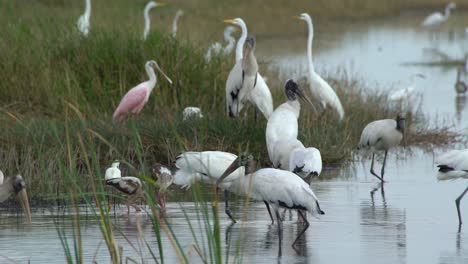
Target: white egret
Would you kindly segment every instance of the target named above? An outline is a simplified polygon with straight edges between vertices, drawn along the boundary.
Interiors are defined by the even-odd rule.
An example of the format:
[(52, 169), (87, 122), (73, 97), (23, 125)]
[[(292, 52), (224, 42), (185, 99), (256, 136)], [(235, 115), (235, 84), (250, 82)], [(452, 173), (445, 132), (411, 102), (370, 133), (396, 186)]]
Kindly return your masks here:
[(186, 121), (190, 119), (199, 119), (203, 118), (203, 115), (200, 108), (198, 107), (186, 107), (183, 111), (183, 120)]
[(421, 25), (423, 27), (429, 28), (438, 26), (443, 23), (449, 18), (451, 9), (452, 9), (456, 8), (456, 4), (452, 2), (447, 5), (443, 14), (439, 12), (435, 12), (426, 17), (423, 21)]
[[(405, 118), (399, 113), (395, 120), (393, 119), (387, 119), (374, 121), (368, 124), (364, 129), (361, 135), (360, 141), (357, 149), (369, 149), (372, 153), (372, 160), (370, 172), (382, 182), (384, 182), (384, 173), (387, 155), (390, 148), (394, 147), (399, 145), (404, 136), (405, 128)], [(378, 151), (384, 151), (385, 155), (381, 171), (381, 176), (378, 176), (373, 170), (375, 154)]]
[(236, 31), (235, 27), (231, 26), (227, 26), (224, 31), (224, 39), (227, 43), (225, 47), (222, 47), (222, 44), (218, 42), (213, 43), (208, 49), (206, 54), (205, 55), (205, 61), (207, 62), (211, 61), (212, 54), (214, 54), (218, 55), (222, 53), (223, 55), (227, 55), (231, 53), (235, 45), (235, 39), (232, 35), (232, 33)]
[(292, 245), (293, 248), (300, 238), (309, 227), (309, 223), (300, 210), (305, 210), (313, 215), (321, 215), (325, 214), (320, 207), (318, 199), (307, 183), (306, 183), (298, 176), (291, 172), (272, 168), (267, 168), (255, 170), (255, 164), (251, 155), (243, 154), (232, 163), (218, 180), (217, 185), (223, 184), (225, 178), (227, 178), (240, 167), (245, 167), (245, 175), (235, 178), (231, 183), (230, 190), (235, 190), (239, 194), (257, 201), (264, 201), (266, 205), (272, 204), (278, 223), (278, 233), (280, 244), (280, 250), (281, 252), (282, 230), (281, 218), (279, 214), (279, 207), (291, 209), (299, 209), (299, 213), (305, 221), (305, 227), (299, 234)]
[(0, 171), (0, 203), (8, 199), (11, 195), (15, 195), (19, 202), (23, 210), (27, 220), (30, 224), (31, 220), (31, 216), (29, 202), (26, 190), (26, 185), (21, 175), (18, 175), (4, 179), (4, 175), (2, 171)]
[(236, 63), (229, 74), (226, 83), (226, 107), (230, 117), (237, 117), (243, 108), (245, 102), (249, 101), (251, 103), (262, 112), (266, 119), (268, 119), (273, 111), (273, 102), (270, 90), (267, 85), (262, 76), (258, 73), (256, 79), (257, 79), (256, 84), (252, 92), (244, 92), (240, 93), (243, 85), (243, 60), (242, 62), (244, 44), (247, 37), (247, 28), (245, 22), (240, 18), (234, 18), (236, 19), (225, 20), (224, 22), (239, 26), (242, 30), (242, 34), (237, 43), (236, 52)]
[(329, 107), (336, 111), (341, 121), (344, 117), (345, 113), (342, 106), (340, 100), (335, 92), (327, 82), (315, 71), (312, 59), (312, 47), (314, 31), (312, 20), (310, 16), (306, 13), (303, 13), (299, 16), (294, 17), (296, 18), (305, 21), (308, 27), (308, 34), (307, 51), (309, 70), (308, 77), (309, 83), (309, 87), (312, 95), (316, 101), (320, 102), (323, 111), (325, 111), (327, 107)]
[(160, 6), (159, 7), (166, 5), (164, 3), (154, 2), (155, 1), (151, 1), (149, 2), (148, 2), (144, 9), (144, 14), (145, 24), (143, 36), (143, 40), (147, 40), (146, 39), (150, 31), (150, 19), (149, 12), (152, 8)]
[(292, 80), (287, 80), (284, 89), (288, 100), (284, 103), (277, 107), (268, 120), (266, 130), (266, 140), (267, 148), (270, 160), (274, 163), (275, 158), (274, 155), (274, 147), (277, 141), (282, 140), (296, 140), (298, 135), (298, 119), (300, 112), (300, 104), (296, 97), (306, 100), (310, 105), (313, 105), (296, 83)]
[(91, 0), (85, 0), (85, 10), (84, 14), (80, 16), (77, 22), (77, 26), (79, 31), (85, 36), (88, 36), (90, 27), (91, 6)]
[(410, 77), (409, 84), (405, 87), (390, 93), (389, 97), (388, 97), (390, 101), (404, 101), (408, 103), (409, 100), (412, 95), (414, 90), (415, 90), (415, 84), (416, 78), (426, 79), (424, 78), (426, 77), (422, 74), (418, 73), (419, 74), (415, 74)]
[[(438, 164), (439, 172), (437, 176), (438, 180), (450, 180), (457, 179), (461, 178), (468, 179), (468, 148), (463, 150), (452, 150), (442, 155), (436, 160), (436, 164)], [(460, 209), (460, 203), (465, 194), (468, 192), (468, 187), (466, 187), (464, 191), (457, 197), (456, 201), (457, 214), (458, 212), (459, 225), (461, 225), (462, 221)]]
[(457, 79), (455, 85), (455, 89), (458, 94), (463, 94), (467, 92), (468, 88), (468, 83), (464, 81), (467, 80), (468, 80), (468, 72), (464, 70), (464, 68), (460, 66), (457, 70)]
[(177, 32), (178, 20), (179, 20), (182, 15), (183, 17), (184, 12), (183, 11), (179, 9), (176, 13), (176, 14), (173, 21), (172, 28), (172, 37), (174, 37), (175, 39)]

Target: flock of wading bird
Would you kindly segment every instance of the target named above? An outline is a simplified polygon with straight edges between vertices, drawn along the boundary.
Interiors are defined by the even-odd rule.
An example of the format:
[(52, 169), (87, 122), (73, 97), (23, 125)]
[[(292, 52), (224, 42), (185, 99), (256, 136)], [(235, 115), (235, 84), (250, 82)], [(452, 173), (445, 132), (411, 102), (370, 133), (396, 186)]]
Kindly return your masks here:
[[(304, 21), (308, 27), (307, 51), (309, 92), (318, 106), (318, 111), (305, 92), (295, 81), (290, 79), (285, 82), (284, 89), (286, 100), (274, 110), (270, 91), (264, 79), (258, 71), (258, 64), (255, 56), (256, 38), (248, 35), (247, 26), (241, 18), (237, 18), (223, 21), (240, 28), (242, 33), (237, 42), (236, 51), (236, 62), (231, 71), (226, 82), (226, 110), (229, 117), (237, 118), (246, 104), (251, 104), (268, 120), (265, 133), (267, 151), (274, 168), (265, 168), (257, 169), (252, 155), (244, 152), (239, 155), (220, 151), (186, 152), (177, 157), (175, 163), (175, 172), (159, 163), (152, 168), (153, 177), (159, 181), (160, 187), (157, 199), (163, 212), (165, 210), (165, 194), (168, 187), (173, 184), (188, 188), (195, 182), (202, 182), (215, 185), (224, 191), (225, 199), (225, 213), (235, 224), (236, 220), (229, 209), (229, 192), (264, 203), (268, 211), (272, 224), (277, 221), (280, 243), (282, 238), (282, 219), (278, 208), (297, 209), (298, 219), (305, 224), (303, 229), (292, 244), (293, 248), (309, 226), (306, 216), (307, 212), (316, 216), (325, 214), (310, 184), (306, 181), (307, 177), (318, 177), (323, 169), (320, 151), (313, 147), (306, 147), (298, 138), (298, 119), (301, 109), (300, 98), (315, 112), (333, 111), (338, 120), (343, 120), (345, 113), (339, 98), (331, 86), (315, 71), (312, 60), (313, 23), (311, 18), (306, 12), (294, 18)], [(388, 150), (400, 144), (405, 134), (405, 114), (400, 114), (394, 119), (377, 120), (366, 125), (361, 135), (358, 149), (366, 149), (372, 153), (371, 174), (383, 183)], [(172, 84), (171, 80), (153, 59), (144, 65), (149, 79), (129, 90), (124, 96), (113, 115), (113, 121), (118, 122), (124, 121), (130, 116), (135, 116), (142, 110), (157, 82), (155, 68)], [(128, 196), (127, 207), (133, 207), (137, 211), (142, 210), (134, 203), (138, 199), (144, 197), (143, 183), (138, 177), (128, 176), (123, 177), (119, 168), (119, 161), (115, 161), (105, 174), (105, 183), (115, 188)], [(453, 150), (441, 156), (437, 162), (439, 169), (438, 179), (468, 178), (468, 150)], [(31, 218), (25, 182), (20, 175), (5, 179), (0, 170), (0, 203), (13, 194), (19, 199), (29, 222)], [(213, 53), (229, 55), (235, 45), (235, 40), (231, 35), (235, 30), (230, 25), (223, 33), (228, 44), (224, 47), (219, 43), (215, 43), (209, 48), (205, 58), (210, 61)], [(90, 27), (91, 1), (86, 0), (86, 11), (78, 20), (78, 29), (84, 36), (88, 35)], [(147, 37), (150, 30), (149, 9), (162, 4), (151, 2), (144, 9), (145, 25), (143, 40)], [(199, 107), (188, 107), (183, 111), (184, 119), (203, 117)], [(375, 152), (384, 151), (383, 165), (379, 176), (374, 170)], [(176, 36), (178, 20), (183, 13), (179, 9), (174, 20), (172, 36)], [(456, 200), (459, 222), (461, 226), (460, 201), (468, 190), (468, 187)], [(449, 5), (440, 23), (446, 20), (453, 5)], [(430, 26), (428, 21), (441, 16), (432, 14), (423, 25)]]

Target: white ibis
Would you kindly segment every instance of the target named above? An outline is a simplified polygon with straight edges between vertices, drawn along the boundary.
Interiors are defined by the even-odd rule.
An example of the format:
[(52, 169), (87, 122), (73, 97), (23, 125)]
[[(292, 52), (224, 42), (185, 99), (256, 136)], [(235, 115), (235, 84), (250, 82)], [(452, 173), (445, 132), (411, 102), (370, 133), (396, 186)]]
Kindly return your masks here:
[(299, 234), (292, 245), (293, 248), (300, 238), (309, 227), (309, 223), (300, 210), (305, 210), (313, 215), (321, 215), (325, 214), (320, 207), (318, 199), (307, 183), (302, 180), (299, 176), (291, 172), (277, 169), (269, 168), (260, 169), (255, 171), (255, 163), (252, 156), (242, 153), (226, 170), (217, 182), (218, 185), (223, 184), (223, 180), (239, 168), (243, 166), (245, 169), (245, 175), (236, 178), (230, 184), (230, 188), (243, 196), (272, 205), (278, 222), (278, 233), (281, 250), (282, 232), (282, 225), (281, 218), (278, 211), (280, 207), (291, 209), (299, 209), (299, 213), (305, 221), (305, 227)]
[(199, 119), (203, 118), (203, 115), (200, 108), (198, 107), (186, 107), (183, 111), (183, 120), (186, 121), (192, 119)]
[(247, 38), (247, 28), (245, 22), (240, 18), (234, 18), (236, 19), (225, 20), (224, 22), (239, 26), (242, 30), (242, 34), (238, 41), (236, 49), (236, 63), (229, 74), (226, 83), (226, 103), (227, 111), (230, 117), (237, 117), (244, 106), (245, 102), (251, 102), (268, 120), (273, 110), (273, 102), (271, 93), (265, 81), (261, 75), (257, 72), (255, 87), (250, 91), (242, 91), (244, 80), (243, 54), (244, 44)]
[(115, 161), (110, 168), (106, 169), (105, 180), (105, 184), (114, 188), (128, 196), (126, 204), (127, 208), (127, 212), (129, 215), (129, 206), (133, 207), (137, 212), (141, 211), (141, 209), (133, 203), (139, 198), (142, 198), (144, 194), (143, 187), (142, 183), (139, 178), (133, 176), (129, 176), (121, 177), (121, 173), (119, 167), (120, 162)]
[(447, 5), (443, 14), (439, 12), (435, 12), (426, 17), (423, 21), (421, 25), (423, 27), (430, 28), (438, 26), (447, 21), (450, 15), (450, 11), (455, 8), (456, 8), (456, 4), (452, 2)]
[(2, 171), (0, 171), (0, 203), (8, 199), (10, 196), (15, 195), (20, 204), (29, 223), (31, 222), (31, 216), (29, 203), (27, 194), (26, 189), (26, 184), (21, 175), (18, 175), (4, 179), (4, 175)]
[(312, 47), (314, 31), (312, 20), (310, 16), (306, 13), (303, 13), (299, 16), (297, 16), (294, 18), (305, 21), (308, 27), (308, 33), (307, 52), (309, 71), (308, 75), (309, 83), (309, 87), (312, 95), (315, 100), (320, 103), (323, 111), (324, 111), (329, 107), (338, 113), (340, 121), (344, 118), (345, 113), (339, 98), (335, 92), (331, 87), (315, 70), (312, 59)]
[[(384, 182), (384, 173), (387, 155), (390, 148), (398, 146), (399, 145), (404, 136), (405, 128), (405, 119), (402, 114), (398, 114), (396, 119), (386, 119), (374, 121), (368, 124), (364, 129), (361, 135), (360, 141), (357, 149), (369, 149), (372, 153), (372, 160), (370, 172), (382, 182)], [(375, 153), (378, 151), (384, 151), (385, 155), (381, 171), (381, 176), (379, 176), (373, 171)]]
[(85, 0), (85, 4), (86, 4), (85, 8), (85, 12), (80, 16), (77, 22), (77, 25), (78, 29), (85, 37), (88, 36), (90, 27), (91, 6), (91, 0)]
[[(436, 160), (436, 164), (438, 164), (439, 172), (437, 176), (438, 180), (452, 180), (461, 178), (468, 179), (468, 148), (463, 150), (452, 150), (442, 155)], [(460, 203), (465, 194), (468, 192), (468, 187), (466, 187), (464, 191), (458, 197), (455, 201), (458, 215), (459, 223), (460, 227), (462, 225), (462, 221), (460, 209)]]
[(153, 179), (159, 182), (159, 190), (157, 194), (157, 200), (162, 212), (166, 212), (166, 200), (167, 188), (171, 185), (173, 181), (173, 177), (172, 172), (169, 168), (161, 164), (157, 163), (153, 165), (152, 170), (152, 175)]

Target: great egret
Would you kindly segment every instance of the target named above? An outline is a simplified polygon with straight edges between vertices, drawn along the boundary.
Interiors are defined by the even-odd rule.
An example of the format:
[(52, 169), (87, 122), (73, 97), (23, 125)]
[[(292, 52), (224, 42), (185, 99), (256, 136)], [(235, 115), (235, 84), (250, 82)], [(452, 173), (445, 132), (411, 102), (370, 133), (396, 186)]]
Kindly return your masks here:
[(236, 178), (231, 183), (231, 190), (235, 190), (240, 194), (251, 199), (264, 202), (272, 205), (278, 222), (278, 233), (280, 244), (280, 251), (281, 253), (282, 230), (281, 218), (279, 214), (279, 207), (291, 209), (297, 209), (305, 221), (305, 227), (299, 234), (292, 245), (293, 248), (300, 238), (309, 227), (309, 223), (299, 210), (305, 210), (314, 215), (321, 215), (325, 214), (320, 207), (318, 199), (307, 183), (306, 183), (298, 176), (291, 172), (272, 168), (267, 168), (255, 170), (255, 164), (251, 155), (242, 154), (240, 157), (233, 161), (223, 174), (217, 181), (218, 185), (223, 184), (224, 179), (239, 168), (243, 166), (245, 169), (245, 175)]
[(426, 17), (423, 21), (421, 25), (422, 27), (426, 27), (426, 28), (438, 26), (443, 23), (449, 18), (451, 9), (452, 9), (456, 8), (456, 4), (452, 2), (447, 5), (443, 14), (439, 12), (435, 12)]
[[(369, 149), (372, 153), (372, 160), (370, 172), (382, 182), (384, 182), (384, 173), (387, 155), (389, 149), (398, 145), (399, 145), (404, 136), (405, 130), (405, 119), (402, 114), (398, 114), (395, 120), (393, 119), (386, 119), (374, 121), (368, 124), (364, 129), (361, 135), (360, 141), (357, 149)], [(384, 159), (381, 171), (381, 176), (379, 176), (373, 171), (375, 152), (384, 150), (385, 154)]]
[(467, 73), (461, 65), (457, 70), (457, 79), (455, 85), (455, 89), (458, 94), (463, 94), (467, 92), (468, 88), (468, 83), (465, 82), (466, 77), (468, 77), (468, 71)]
[(23, 210), (27, 220), (30, 224), (31, 220), (31, 214), (30, 209), (29, 202), (26, 190), (26, 185), (21, 175), (18, 175), (4, 179), (4, 175), (2, 171), (0, 171), (0, 203), (8, 199), (11, 195), (15, 195), (21, 206)]
[(183, 11), (179, 9), (176, 13), (176, 14), (173, 21), (172, 28), (172, 37), (174, 37), (175, 38), (177, 33), (177, 29), (178, 21), (179, 20), (182, 15), (183, 17), (184, 12)]
[(203, 115), (200, 108), (198, 107), (186, 107), (183, 112), (183, 120), (186, 121), (190, 119), (199, 119), (203, 118)]
[(271, 93), (266, 83), (261, 75), (257, 73), (257, 79), (255, 87), (251, 92), (239, 94), (243, 84), (243, 69), (242, 65), (243, 51), (244, 44), (247, 37), (247, 28), (244, 21), (240, 18), (234, 18), (236, 19), (225, 20), (224, 22), (239, 26), (242, 30), (242, 34), (237, 43), (236, 52), (236, 63), (229, 74), (226, 83), (226, 105), (227, 111), (230, 117), (237, 117), (243, 108), (245, 102), (249, 101), (262, 112), (266, 119), (268, 119), (273, 111), (273, 102)]
[(266, 130), (266, 143), (270, 161), (275, 162), (274, 149), (275, 144), (280, 140), (296, 140), (298, 135), (298, 119), (300, 112), (300, 104), (296, 97), (298, 97), (313, 105), (296, 83), (292, 80), (287, 80), (284, 87), (287, 98), (286, 102), (277, 107), (268, 120)]
[(390, 101), (408, 101), (409, 99), (412, 95), (414, 90), (415, 90), (415, 84), (416, 78), (426, 79), (424, 78), (426, 77), (422, 74), (418, 73), (419, 74), (415, 74), (410, 77), (409, 84), (405, 87), (390, 93), (389, 98)]
[(328, 106), (329, 107), (336, 111), (341, 121), (344, 117), (345, 113), (342, 106), (340, 100), (335, 92), (327, 82), (315, 71), (312, 59), (312, 47), (314, 31), (312, 20), (310, 16), (306, 13), (302, 13), (301, 15), (294, 18), (305, 21), (308, 27), (308, 34), (307, 51), (309, 70), (308, 76), (309, 82), (309, 87), (312, 95), (316, 101), (320, 102), (321, 106), (324, 112)]
[(151, 1), (149, 2), (148, 2), (144, 9), (144, 14), (145, 24), (143, 36), (143, 39), (146, 40), (148, 33), (149, 35), (150, 27), (150, 19), (149, 12), (152, 8), (160, 6), (159, 7), (166, 5), (164, 3), (154, 2), (155, 1)]
[(211, 61), (212, 54), (216, 54), (218, 55), (222, 53), (223, 55), (227, 55), (231, 53), (235, 45), (235, 39), (232, 35), (232, 33), (236, 31), (236, 28), (232, 26), (227, 26), (224, 31), (223, 36), (224, 34), (224, 39), (227, 43), (225, 47), (223, 48), (221, 43), (217, 42), (213, 43), (208, 49), (206, 54), (205, 55), (205, 61), (207, 62)]
[(90, 23), (91, 7), (91, 0), (85, 0), (85, 10), (84, 14), (80, 16), (77, 22), (77, 26), (79, 31), (85, 36), (88, 36), (90, 27)]
[[(436, 164), (438, 164), (439, 172), (437, 176), (438, 180), (451, 180), (461, 178), (468, 179), (468, 148), (463, 150), (452, 150), (442, 155), (436, 160)], [(468, 186), (456, 200), (456, 205), (458, 216), (459, 221), (459, 225), (461, 225), (462, 221), (460, 209), (460, 203), (465, 194), (468, 192)]]
[(149, 80), (138, 85), (133, 88), (127, 92), (116, 109), (113, 115), (113, 121), (122, 121), (126, 118), (129, 113), (135, 116), (139, 113), (146, 103), (152, 91), (156, 84), (157, 80), (156, 75), (153, 68), (154, 67), (167, 79), (170, 84), (172, 84), (172, 82), (166, 74), (161, 70), (159, 66), (154, 60), (149, 60), (151, 61), (146, 62), (145, 67)]

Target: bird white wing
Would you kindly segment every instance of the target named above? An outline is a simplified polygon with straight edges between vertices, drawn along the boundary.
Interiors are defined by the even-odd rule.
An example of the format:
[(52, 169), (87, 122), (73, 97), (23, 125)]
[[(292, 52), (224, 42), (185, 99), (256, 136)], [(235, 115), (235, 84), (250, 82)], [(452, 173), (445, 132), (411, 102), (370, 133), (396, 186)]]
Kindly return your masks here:
[(85, 36), (87, 36), (89, 33), (89, 22), (86, 17), (87, 16), (83, 15), (81, 16), (80, 16), (77, 22), (77, 26), (80, 32)]
[(201, 113), (201, 109), (197, 107), (186, 107), (183, 112), (183, 120), (188, 120), (188, 119), (193, 117), (196, 118), (203, 118), (203, 114)]
[(276, 141), (281, 140), (292, 140), (297, 139), (298, 133), (298, 123), (297, 119), (298, 117), (295, 112), (291, 110), (288, 103), (283, 103), (274, 111), (268, 120), (266, 130), (266, 139), (267, 147), (270, 159), (273, 160), (273, 148)]
[(436, 177), (440, 180), (443, 180), (461, 178), (468, 178), (468, 148), (463, 150), (452, 150), (440, 156), (436, 159), (436, 163), (439, 168), (439, 173)]
[(206, 62), (210, 62), (213, 55), (217, 55), (221, 52), (222, 48), (222, 47), (221, 43), (217, 42), (215, 42), (209, 47), (206, 54), (205, 55), (205, 60)]
[[(230, 153), (219, 151), (205, 151), (203, 152), (185, 152), (176, 158), (176, 166), (178, 169), (174, 176), (174, 184), (185, 186), (189, 187), (194, 181), (200, 181), (208, 183), (212, 183), (221, 177), (221, 176), (237, 157), (236, 155)], [(228, 188), (233, 180), (242, 175), (244, 175), (245, 169), (244, 167), (240, 167), (224, 179), (222, 188)]]
[(108, 180), (116, 178), (121, 178), (121, 172), (119, 168), (115, 167), (108, 167), (110, 168), (106, 169), (105, 176), (105, 180)]
[(326, 81), (319, 75), (315, 73), (314, 78), (311, 78), (309, 87), (312, 95), (315, 99), (320, 102), (323, 108), (330, 107), (336, 111), (341, 121), (344, 117), (345, 113), (340, 100), (336, 93)]
[(132, 195), (137, 193), (141, 188), (142, 186), (142, 182), (137, 177), (129, 176), (124, 176), (126, 177), (116, 178), (106, 180), (106, 184), (112, 186), (122, 192), (128, 195)]
[(443, 15), (439, 12), (435, 12), (425, 18), (421, 25), (424, 27), (430, 27), (438, 25), (444, 21), (445, 20)]
[(273, 111), (273, 101), (272, 96), (270, 90), (263, 77), (258, 73), (257, 74), (257, 79), (255, 88), (250, 92), (249, 101), (261, 111), (267, 120), (268, 120), (271, 115)]
[(318, 149), (311, 147), (307, 148), (298, 148), (293, 150), (290, 156), (290, 161), (289, 170), (297, 174), (303, 178), (307, 177), (307, 176), (312, 174), (316, 176), (319, 176), (322, 170), (322, 160), (320, 152)]
[(413, 85), (405, 88), (403, 88), (396, 91), (395, 91), (389, 95), (389, 100), (393, 101), (397, 101), (406, 99), (411, 96), (414, 89)]
[(282, 140), (276, 140), (273, 146), (272, 157), (271, 163), (272, 162), (274, 167), (280, 169), (291, 171), (295, 168), (291, 167), (290, 158), (292, 151), (297, 148), (300, 149), (304, 149), (303, 145), (300, 141), (296, 139), (292, 139)]
[(361, 135), (360, 141), (359, 144), (359, 148), (367, 148), (375, 146), (376, 143), (383, 137), (385, 137), (386, 131), (393, 129), (396, 129), (396, 121), (392, 119), (383, 119), (385, 120), (380, 120), (374, 121), (368, 124), (364, 129)]
[(238, 60), (229, 73), (226, 83), (226, 101), (227, 111), (230, 116), (234, 117), (238, 116), (244, 105), (244, 98), (240, 98), (240, 91), (242, 87), (242, 60)]

